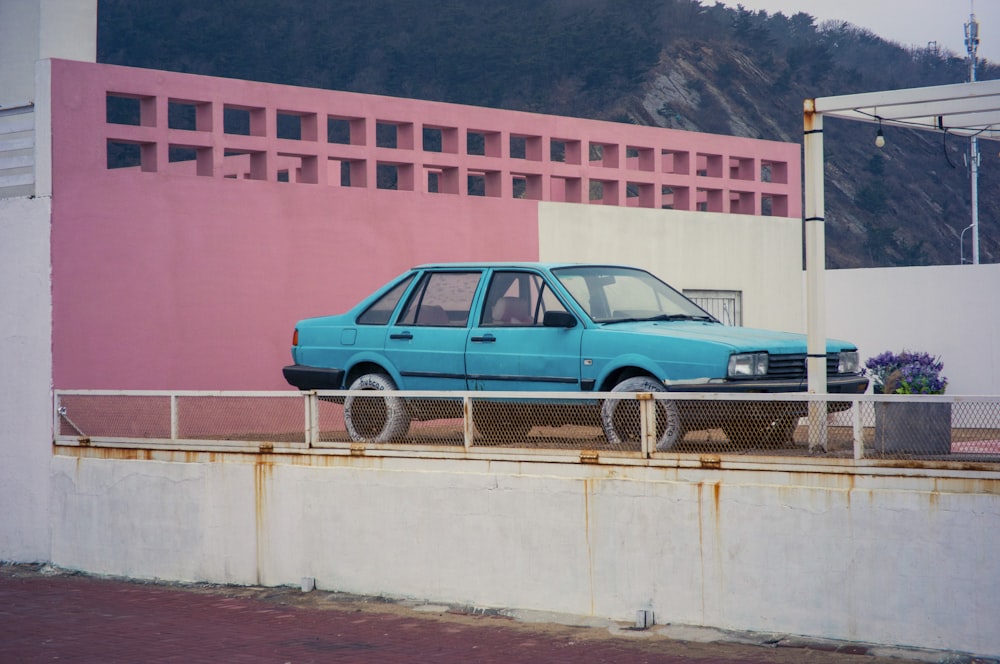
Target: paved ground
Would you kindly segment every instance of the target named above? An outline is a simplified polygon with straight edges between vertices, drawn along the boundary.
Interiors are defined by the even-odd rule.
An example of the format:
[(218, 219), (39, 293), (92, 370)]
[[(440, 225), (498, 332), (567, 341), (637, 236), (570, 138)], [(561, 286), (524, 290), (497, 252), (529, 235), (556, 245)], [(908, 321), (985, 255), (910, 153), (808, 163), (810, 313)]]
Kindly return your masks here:
[(590, 664), (602, 663), (655, 664), (729, 663), (896, 664), (905, 661), (972, 663), (972, 658), (936, 653), (876, 649), (859, 645), (733, 634), (657, 626), (644, 632), (600, 620), (577, 626), (548, 622), (557, 618), (540, 614), (490, 615), (435, 606), (395, 603), (318, 591), (304, 593), (298, 588), (250, 588), (223, 586), (157, 584), (87, 576), (33, 565), (0, 565), (0, 662), (269, 662), (298, 664), (316, 662), (397, 664), (402, 662), (507, 664), (524, 662)]

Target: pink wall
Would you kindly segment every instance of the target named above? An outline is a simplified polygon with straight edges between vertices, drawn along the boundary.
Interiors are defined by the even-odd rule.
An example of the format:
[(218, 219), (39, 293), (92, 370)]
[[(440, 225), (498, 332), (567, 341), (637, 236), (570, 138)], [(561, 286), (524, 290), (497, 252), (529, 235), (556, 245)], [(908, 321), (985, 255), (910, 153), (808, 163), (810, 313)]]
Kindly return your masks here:
[[(592, 121), (56, 60), (52, 61), (53, 188), (52, 245), (54, 384), (65, 389), (281, 389), (293, 323), (301, 317), (342, 311), (394, 275), (417, 263), (444, 260), (524, 260), (538, 257), (537, 199), (653, 207), (667, 206), (758, 214), (769, 203), (777, 216), (801, 216), (799, 146)], [(142, 117), (137, 124), (107, 124), (107, 105), (133, 104)], [(107, 169), (108, 150), (135, 150), (136, 167)], [(249, 119), (250, 136), (225, 132), (226, 113)], [(398, 190), (375, 189), (378, 166), (396, 172)], [(350, 144), (327, 142), (327, 121), (339, 128), (351, 125)], [(424, 127), (441, 140), (442, 150), (423, 150)], [(486, 196), (468, 195), (468, 176), (484, 183)], [(277, 137), (275, 128), (291, 121), (299, 138)], [(349, 164), (351, 186), (341, 186), (341, 161)], [(553, 141), (567, 154), (563, 162), (550, 158)], [(485, 154), (469, 154), (481, 137)]]

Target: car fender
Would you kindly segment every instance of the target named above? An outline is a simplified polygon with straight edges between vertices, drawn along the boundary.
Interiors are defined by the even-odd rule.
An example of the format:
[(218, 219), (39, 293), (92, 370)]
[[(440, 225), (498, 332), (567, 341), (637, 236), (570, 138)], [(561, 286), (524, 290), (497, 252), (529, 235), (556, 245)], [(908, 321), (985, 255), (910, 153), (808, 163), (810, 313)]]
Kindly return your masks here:
[[(603, 386), (610, 376), (625, 368), (636, 369), (649, 374), (661, 382), (670, 377), (665, 375), (661, 366), (651, 358), (640, 354), (630, 353), (615, 357), (607, 361), (602, 368), (596, 380), (595, 386)], [(607, 389), (611, 389), (615, 385), (607, 385)]]
[(345, 389), (349, 389), (349, 378), (356, 367), (363, 364), (375, 364), (382, 368), (384, 372), (391, 377), (399, 390), (405, 389), (404, 382), (400, 374), (396, 368), (385, 355), (374, 351), (367, 350), (355, 354), (349, 357), (345, 364)]

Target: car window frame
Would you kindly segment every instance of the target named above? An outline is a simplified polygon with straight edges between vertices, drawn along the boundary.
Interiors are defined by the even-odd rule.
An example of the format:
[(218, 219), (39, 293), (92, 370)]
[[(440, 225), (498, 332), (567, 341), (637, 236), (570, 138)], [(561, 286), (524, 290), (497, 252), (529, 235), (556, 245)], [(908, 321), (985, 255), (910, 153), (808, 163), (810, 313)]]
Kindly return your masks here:
[[(442, 270), (428, 270), (422, 273), (405, 300), (396, 317), (394, 325), (406, 327), (430, 327), (467, 328), (475, 306), (485, 270), (472, 268), (468, 269)], [(422, 308), (426, 306), (438, 306), (424, 304), (429, 284), (436, 277), (443, 277), (449, 275), (476, 275), (476, 283), (470, 290), (465, 317), (461, 319), (448, 317), (447, 323), (431, 323), (421, 322)], [(415, 300), (417, 303), (414, 312), (413, 320), (406, 320)], [(457, 313), (460, 309), (445, 310)]]
[[(546, 274), (535, 270), (520, 268), (492, 269), (488, 282), (483, 288), (483, 295), (479, 310), (478, 326), (484, 328), (527, 328), (544, 326), (544, 313), (549, 310), (557, 310), (545, 308), (546, 292), (556, 301), (564, 312), (576, 316), (559, 295), (558, 291), (549, 280)], [(492, 309), (504, 295), (495, 296), (491, 297), (495, 282), (500, 275), (513, 275), (526, 275), (530, 280), (533, 276), (542, 283), (537, 290), (537, 297), (533, 302), (529, 302), (529, 309), (531, 313), (531, 323), (508, 323), (493, 321)], [(508, 290), (516, 278), (507, 285)]]
[[(360, 313), (355, 320), (356, 325), (375, 326), (383, 326), (387, 325), (391, 322), (396, 311), (403, 300), (407, 292), (412, 285), (417, 274), (414, 272), (408, 274), (386, 290), (382, 295), (377, 298)], [(378, 305), (398, 292), (396, 300), (392, 307), (385, 310), (387, 313), (385, 320), (371, 322), (364, 320)]]

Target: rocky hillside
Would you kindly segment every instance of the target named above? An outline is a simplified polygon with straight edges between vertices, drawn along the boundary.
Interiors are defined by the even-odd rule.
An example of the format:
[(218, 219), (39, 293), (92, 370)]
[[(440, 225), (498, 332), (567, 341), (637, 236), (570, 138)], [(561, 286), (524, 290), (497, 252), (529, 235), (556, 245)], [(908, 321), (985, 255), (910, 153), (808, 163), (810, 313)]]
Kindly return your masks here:
[[(100, 0), (98, 56), (100, 62), (559, 114), (801, 143), (803, 98), (960, 82), (967, 76), (967, 63), (954, 53), (912, 49), (883, 40), (863, 28), (840, 22), (818, 24), (806, 13), (769, 15), (697, 0), (513, 0), (490, 4), (461, 0), (440, 0), (432, 6), (386, 0), (291, 0), (279, 3), (268, 0), (162, 0), (156, 3)], [(825, 131), (828, 265), (832, 268), (959, 263), (959, 235), (970, 222), (970, 186), (964, 158), (969, 142), (951, 135), (886, 128), (886, 148), (875, 149), (873, 126), (828, 119)], [(996, 143), (984, 142), (980, 185), (981, 261), (1000, 262), (1000, 160)], [(982, 62), (979, 79), (1000, 78), (1000, 68)], [(964, 256), (972, 252), (967, 232)]]

